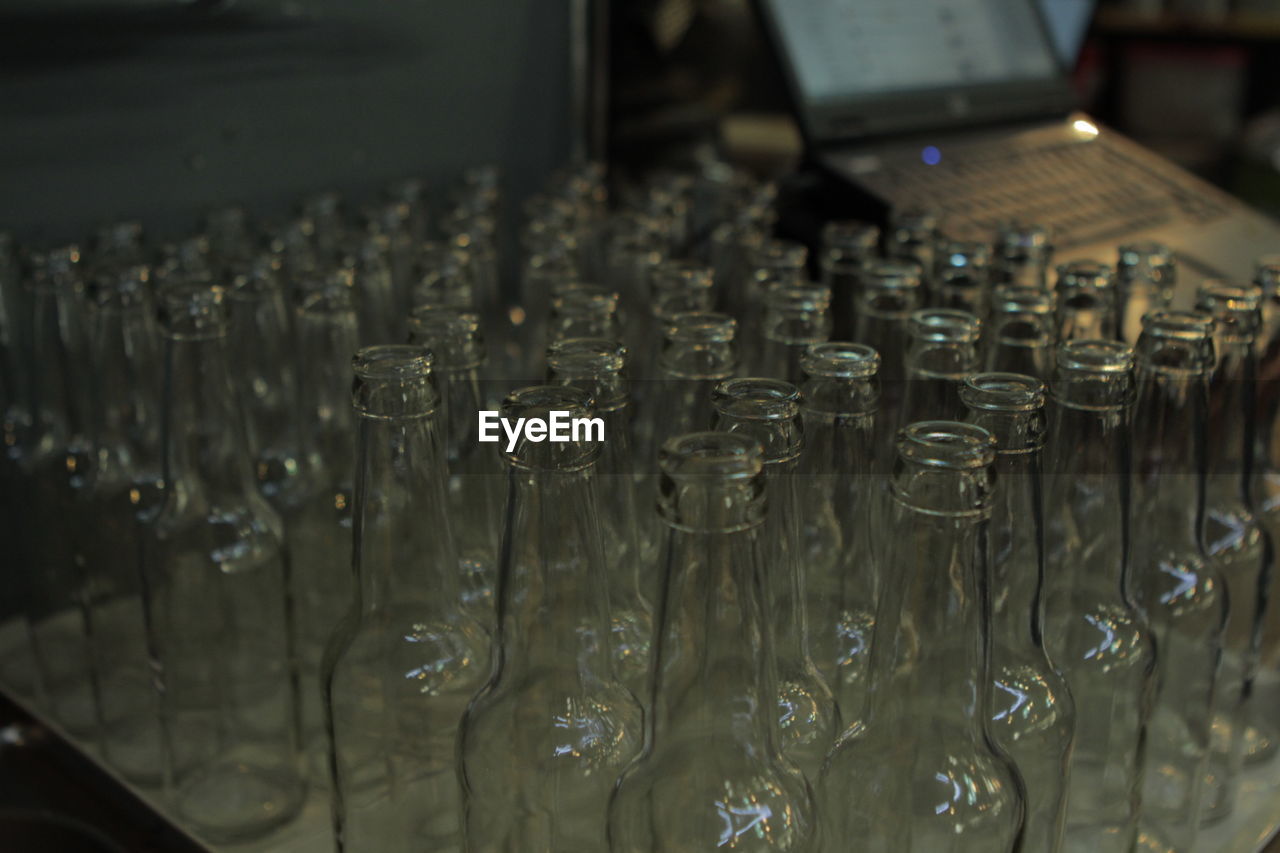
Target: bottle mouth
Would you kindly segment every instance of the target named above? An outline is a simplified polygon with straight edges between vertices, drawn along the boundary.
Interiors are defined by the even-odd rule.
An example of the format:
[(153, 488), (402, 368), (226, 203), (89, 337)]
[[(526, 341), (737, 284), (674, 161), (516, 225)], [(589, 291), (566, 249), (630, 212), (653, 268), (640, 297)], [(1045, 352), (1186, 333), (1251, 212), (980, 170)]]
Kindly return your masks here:
[(1215, 359), (1213, 340), (1215, 325), (1213, 318), (1204, 313), (1175, 311), (1160, 311), (1146, 314), (1142, 320), (1142, 330), (1136, 348), (1139, 358), (1139, 367), (1144, 370), (1170, 374), (1198, 374), (1212, 369)]
[(662, 293), (697, 291), (710, 291), (713, 286), (713, 274), (710, 268), (697, 262), (681, 259), (669, 259), (658, 264), (654, 271), (652, 279), (652, 287), (655, 292)]
[(571, 316), (607, 317), (613, 315), (617, 309), (619, 298), (617, 294), (602, 287), (589, 284), (578, 284), (558, 291), (552, 301), (552, 310), (556, 317)]
[(1258, 285), (1239, 286), (1222, 281), (1212, 280), (1201, 285), (1197, 290), (1196, 310), (1213, 318), (1216, 331), (1225, 338), (1252, 339), (1261, 327), (1261, 307), (1262, 290)]
[(1162, 277), (1172, 274), (1176, 261), (1171, 247), (1157, 241), (1140, 241), (1120, 246), (1118, 250), (1117, 272), (1123, 278), (1128, 279), (1134, 277), (1137, 272), (1143, 269), (1162, 272)]
[(1096, 290), (1110, 288), (1114, 281), (1114, 270), (1109, 264), (1091, 260), (1077, 260), (1062, 264), (1057, 267), (1057, 289), (1061, 290), (1092, 289)]
[(268, 254), (255, 259), (244, 269), (234, 275), (227, 293), (228, 298), (240, 301), (254, 301), (270, 297), (280, 291), (280, 274), (282, 270), (282, 261), (277, 255)]
[(1000, 413), (1020, 413), (1037, 411), (1043, 408), (1045, 401), (1045, 384), (1034, 377), (1013, 373), (989, 372), (970, 375), (965, 380), (958, 391), (963, 402), (968, 408)]
[(673, 315), (668, 322), (665, 335), (669, 340), (690, 343), (725, 343), (733, 341), (736, 335), (737, 320), (727, 314), (711, 312), (686, 312)]
[(1035, 288), (1023, 287), (999, 286), (993, 291), (992, 314), (1013, 314), (1048, 316), (1053, 313), (1053, 301), (1047, 292)]
[(707, 431), (676, 436), (666, 441), (659, 451), (659, 466), (664, 475), (674, 480), (709, 479), (732, 481), (748, 480), (762, 474), (764, 464), (764, 451), (759, 442), (749, 436), (725, 432)]
[(901, 461), (929, 467), (956, 470), (973, 470), (991, 465), (996, 457), (996, 439), (989, 431), (976, 425), (952, 421), (924, 421), (911, 424), (899, 430), (897, 438), (897, 450)]
[(830, 289), (824, 286), (811, 283), (804, 284), (791, 284), (775, 286), (768, 291), (765, 300), (767, 308), (778, 313), (791, 314), (822, 313), (829, 309), (831, 297)]
[(300, 314), (307, 315), (323, 314), (327, 315), (351, 313), (355, 311), (355, 293), (350, 276), (344, 272), (338, 272), (304, 285), (302, 300), (298, 310)]
[(599, 378), (614, 375), (623, 370), (626, 362), (627, 351), (624, 345), (612, 339), (582, 337), (565, 339), (551, 344), (547, 351), (547, 362), (550, 369), (565, 378)]
[[(501, 418), (513, 426), (523, 419), (527, 422), (538, 421), (550, 426), (557, 417), (567, 423), (580, 419), (592, 419), (594, 412), (594, 402), (587, 390), (567, 385), (540, 385), (526, 387), (512, 392), (504, 399), (501, 409)], [(528, 432), (521, 432), (511, 444), (504, 440), (502, 446), (502, 456), (515, 467), (525, 469), (569, 471), (581, 470), (595, 463), (600, 453), (600, 440), (592, 440), (589, 428), (586, 437), (571, 431), (568, 440), (560, 441), (547, 436), (534, 440)]]
[(910, 333), (913, 339), (926, 342), (959, 344), (976, 342), (980, 336), (981, 322), (970, 312), (952, 309), (921, 309), (912, 313), (910, 320)]
[(798, 416), (801, 398), (800, 390), (792, 384), (784, 381), (767, 378), (748, 377), (731, 379), (722, 382), (714, 389), (712, 397), (713, 406), (719, 414), (738, 420), (771, 421), (789, 420)]
[(873, 348), (864, 344), (844, 342), (827, 342), (810, 346), (801, 356), (801, 367), (804, 373), (811, 377), (858, 380), (871, 378), (877, 374), (881, 361), (879, 353)]
[(794, 270), (802, 270), (807, 262), (808, 250), (804, 245), (797, 242), (786, 240), (771, 239), (763, 242), (754, 253), (754, 264), (758, 267), (771, 269)]
[(884, 260), (878, 259), (864, 263), (859, 273), (859, 286), (867, 293), (905, 291), (915, 291), (921, 287), (922, 273), (920, 265), (914, 262), (897, 260)]
[(483, 343), (479, 330), (480, 324), (477, 314), (446, 306), (432, 305), (421, 305), (412, 310), (408, 323), (411, 344), (428, 347), (435, 356), (437, 366), (456, 370), (477, 367), (483, 362)]
[(987, 243), (975, 241), (949, 241), (941, 247), (938, 256), (938, 266), (942, 273), (959, 271), (970, 272), (985, 271), (989, 268), (991, 260), (991, 248)]
[(1091, 374), (1126, 374), (1134, 368), (1134, 352), (1130, 346), (1121, 342), (1098, 339), (1083, 339), (1063, 342), (1058, 347), (1056, 364), (1059, 370)]

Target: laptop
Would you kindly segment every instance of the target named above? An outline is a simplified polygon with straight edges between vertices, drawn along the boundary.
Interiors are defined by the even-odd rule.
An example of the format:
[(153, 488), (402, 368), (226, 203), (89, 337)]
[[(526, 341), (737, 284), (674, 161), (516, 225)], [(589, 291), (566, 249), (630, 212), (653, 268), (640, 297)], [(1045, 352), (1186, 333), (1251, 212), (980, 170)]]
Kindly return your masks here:
[(854, 188), (877, 210), (925, 208), (939, 212), (948, 233), (993, 235), (999, 224), (1009, 220), (1050, 226), (1058, 262), (1085, 257), (1113, 263), (1118, 244), (1153, 239), (1173, 247), (1180, 261), (1180, 303), (1189, 298), (1197, 281), (1212, 277), (1249, 281), (1256, 258), (1280, 251), (1280, 224), (1077, 111), (1064, 67), (1072, 62), (1081, 37), (1079, 13), (1057, 19), (1076, 31), (1054, 37), (1039, 6), (1063, 0), (757, 0), (788, 80), (812, 161)]

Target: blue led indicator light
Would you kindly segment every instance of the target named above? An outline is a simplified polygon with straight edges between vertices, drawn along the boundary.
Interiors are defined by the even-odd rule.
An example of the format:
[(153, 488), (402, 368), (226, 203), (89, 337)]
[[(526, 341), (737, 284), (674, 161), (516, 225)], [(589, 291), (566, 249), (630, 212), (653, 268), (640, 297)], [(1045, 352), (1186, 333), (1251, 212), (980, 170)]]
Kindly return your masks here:
[(924, 163), (931, 166), (936, 165), (941, 162), (942, 156), (940, 151), (936, 146), (930, 145), (923, 148), (921, 154), (921, 158)]

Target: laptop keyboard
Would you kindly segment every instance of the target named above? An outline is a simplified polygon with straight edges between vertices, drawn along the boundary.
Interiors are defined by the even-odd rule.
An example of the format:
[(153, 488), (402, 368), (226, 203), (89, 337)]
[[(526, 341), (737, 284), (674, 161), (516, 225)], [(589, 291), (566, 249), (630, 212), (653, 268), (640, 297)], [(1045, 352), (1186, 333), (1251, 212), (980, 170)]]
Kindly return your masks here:
[(989, 144), (950, 148), (936, 165), (926, 165), (917, 157), (896, 162), (883, 160), (876, 176), (864, 175), (872, 185), (881, 186), (893, 203), (939, 210), (947, 222), (966, 223), (988, 233), (1009, 220), (1049, 225), (1058, 246), (1084, 245), (1174, 222), (1206, 223), (1227, 214), (1227, 208), (1195, 186), (1129, 156), (1100, 140), (1081, 143), (1055, 141), (1036, 148), (1021, 144)]

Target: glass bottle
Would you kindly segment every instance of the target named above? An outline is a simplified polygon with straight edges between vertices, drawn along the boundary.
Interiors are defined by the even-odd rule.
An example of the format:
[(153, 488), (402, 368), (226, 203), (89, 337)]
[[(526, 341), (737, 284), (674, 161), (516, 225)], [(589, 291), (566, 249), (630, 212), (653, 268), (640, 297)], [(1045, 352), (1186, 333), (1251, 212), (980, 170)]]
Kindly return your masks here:
[(850, 850), (851, 838), (860, 850), (890, 853), (953, 851), (1013, 851), (1021, 849), (1025, 806), (1022, 781), (1010, 760), (991, 739), (990, 706), (989, 597), (983, 543), (993, 496), (994, 439), (983, 429), (969, 424), (933, 421), (912, 424), (899, 432), (886, 565), (895, 567), (882, 589), (871, 653), (869, 702), (862, 725), (848, 728), (826, 761), (817, 790), (826, 852)]
[(993, 284), (1044, 291), (1048, 290), (1047, 274), (1054, 250), (1049, 229), (1045, 226), (1036, 224), (1011, 222), (1004, 224), (999, 228), (995, 242), (992, 275)]
[(478, 441), (479, 411), (488, 407), (479, 374), (487, 358), (477, 314), (450, 308), (426, 306), (417, 308), (409, 319), (410, 342), (427, 348), (434, 355), (433, 372), (441, 390), (441, 418), (449, 473), (448, 494), (453, 528), (463, 572), (463, 595), (469, 610), (482, 625), (491, 630), (495, 620), (494, 590), (496, 579), (504, 480), (500, 459), (494, 447)]
[[(1274, 548), (1280, 540), (1280, 429), (1276, 429), (1280, 421), (1280, 256), (1265, 256), (1258, 261), (1253, 281), (1262, 289), (1262, 328), (1259, 338), (1258, 353), (1255, 447), (1252, 489), (1256, 513)], [(1268, 675), (1255, 685), (1259, 694), (1255, 707), (1270, 708), (1280, 699), (1280, 684), (1271, 674), (1280, 671), (1280, 606), (1267, 606), (1261, 638), (1260, 671)], [(1263, 750), (1255, 754), (1260, 758), (1265, 757), (1269, 751)]]
[(146, 527), (164, 500), (160, 438), (160, 342), (149, 292), (150, 270), (141, 265), (99, 280), (92, 305), (91, 346), (95, 396), (90, 434), (93, 448), (86, 505), (94, 520), (84, 552), (87, 618), (96, 707), (104, 759), (126, 779), (141, 785), (159, 785), (162, 763), (158, 711), (148, 663), (139, 554)]
[(822, 284), (830, 291), (834, 334), (845, 340), (853, 335), (857, 292), (859, 284), (859, 272), (863, 264), (877, 255), (880, 236), (880, 227), (870, 223), (848, 220), (826, 222), (821, 233), (822, 254), (820, 263)]
[(630, 438), (629, 390), (625, 370), (628, 358), (626, 348), (612, 340), (595, 338), (570, 338), (552, 345), (548, 351), (549, 383), (576, 387), (590, 394), (595, 415), (603, 420), (604, 436), (596, 468), (601, 498), (599, 509), (607, 569), (606, 582), (609, 604), (614, 669), (619, 678), (638, 697), (647, 693), (653, 624), (651, 607), (658, 589), (641, 549)]
[[(777, 680), (777, 692), (783, 752), (811, 780), (816, 779), (822, 761), (840, 730), (840, 713), (830, 688), (811, 659), (809, 639), (807, 576), (812, 572), (825, 576), (831, 569), (809, 565), (801, 543), (802, 504), (797, 471), (803, 436), (799, 389), (788, 383), (772, 379), (744, 378), (723, 381), (713, 393), (717, 430), (747, 435), (761, 442), (764, 448), (765, 477), (772, 503), (763, 528), (763, 577), (770, 608), (770, 631), (774, 647)], [(821, 556), (833, 563), (836, 553), (829, 550)]]
[(923, 305), (921, 267), (914, 261), (887, 260), (866, 262), (860, 274), (854, 340), (874, 348), (881, 356), (881, 397), (880, 420), (885, 436), (877, 456), (885, 460), (886, 471), (892, 455), (889, 446), (892, 442), (891, 430), (898, 424), (906, 388), (906, 354), (910, 316)]
[(845, 719), (861, 719), (867, 682), (867, 662), (881, 580), (873, 548), (872, 506), (878, 491), (872, 473), (879, 391), (877, 372), (881, 361), (875, 350), (863, 344), (834, 342), (812, 345), (800, 362), (806, 379), (802, 387), (803, 450), (798, 470), (802, 503), (801, 528), (802, 553), (812, 569), (828, 558), (828, 571), (811, 571), (808, 580), (809, 630), (815, 663), (834, 693)]
[(986, 316), (992, 272), (991, 267), (991, 247), (983, 242), (953, 240), (942, 243), (937, 253), (933, 296), (931, 302), (936, 307), (966, 311), (980, 318)]
[(85, 532), (92, 529), (93, 521), (86, 513), (93, 454), (89, 435), (86, 363), (85, 285), (82, 274), (82, 257), (78, 246), (67, 246), (37, 257), (28, 283), (32, 317), (29, 338), (30, 439), (21, 463), (27, 488), (23, 500), (30, 523), (29, 618), (42, 682), (51, 715), (73, 735), (95, 737), (97, 716), (94, 705), (86, 620)]
[[(575, 442), (534, 441), (527, 432), (504, 457), (510, 469), (498, 593), (499, 624), (491, 676), (464, 713), (459, 742), (466, 853), (578, 853), (605, 849), (607, 802), (616, 777), (641, 746), (642, 711), (632, 694), (614, 678), (610, 659), (605, 554), (602, 540), (595, 466), (601, 450), (587, 430)], [(512, 392), (503, 403), (502, 416), (514, 424), (518, 418), (547, 420), (553, 410), (570, 419), (592, 417), (587, 393), (565, 386), (536, 386)]]
[(776, 689), (760, 552), (766, 498), (761, 446), (750, 436), (721, 433), (694, 433), (672, 438), (662, 448), (659, 511), (667, 528), (661, 619), (656, 633), (655, 674), (643, 751), (620, 778), (609, 807), (609, 850), (613, 853), (650, 853), (657, 850), (813, 851), (816, 831), (811, 790), (803, 776), (780, 752), (777, 716), (770, 712)]
[(1113, 271), (1109, 265), (1093, 261), (1080, 260), (1062, 264), (1057, 268), (1056, 299), (1058, 340), (1112, 339), (1117, 337), (1117, 310)]
[(945, 419), (960, 416), (964, 411), (958, 395), (959, 386), (968, 375), (979, 368), (977, 345), (981, 329), (981, 321), (969, 312), (952, 309), (922, 309), (911, 314), (909, 328), (910, 340), (906, 364), (906, 389), (900, 421), (904, 424), (927, 419)]
[(831, 294), (827, 287), (810, 283), (797, 285), (781, 285), (773, 288), (765, 295), (765, 313), (763, 319), (763, 338), (758, 357), (757, 375), (774, 377), (793, 383), (801, 381), (801, 358), (810, 346), (828, 341), (832, 332), (832, 317), (829, 309)]
[(890, 225), (886, 235), (886, 256), (892, 259), (912, 261), (919, 265), (920, 269), (931, 275), (934, 268), (940, 233), (941, 218), (936, 211), (917, 208), (906, 208), (892, 211), (890, 217)]
[(579, 285), (564, 289), (552, 297), (551, 317), (547, 345), (564, 339), (578, 337), (590, 337), (620, 339), (622, 326), (618, 314), (619, 299), (616, 293), (593, 285)]
[[(737, 373), (738, 361), (736, 340), (738, 326), (735, 319), (725, 314), (710, 312), (696, 312), (677, 315), (671, 318), (665, 331), (664, 347), (659, 362), (661, 390), (654, 394), (651, 427), (646, 430), (654, 447), (660, 447), (669, 437), (710, 428), (714, 416), (711, 401), (712, 390), (721, 382)], [(644, 454), (646, 468), (651, 454)]]
[(1237, 779), (1246, 756), (1274, 750), (1275, 734), (1270, 723), (1256, 724), (1271, 714), (1256, 715), (1252, 691), (1259, 661), (1259, 647), (1271, 586), (1273, 549), (1254, 511), (1250, 485), (1254, 463), (1254, 413), (1257, 366), (1253, 343), (1261, 323), (1260, 289), (1255, 286), (1237, 286), (1210, 280), (1197, 289), (1196, 309), (1213, 317), (1216, 363), (1209, 378), (1205, 504), (1202, 534), (1206, 551), (1224, 577), (1231, 609), (1217, 684), (1210, 773), (1223, 784), (1213, 789), (1217, 796), (1204, 802), (1206, 819), (1225, 816), (1234, 806)]
[(1055, 339), (1054, 310), (1052, 296), (1044, 290), (1021, 287), (1000, 285), (994, 289), (985, 343), (985, 368), (991, 371), (1018, 373), (1046, 380), (1051, 372)]
[(176, 817), (195, 833), (213, 843), (229, 843), (261, 836), (292, 819), (302, 803), (305, 785), (299, 771), (296, 704), (287, 621), (284, 533), (281, 519), (258, 491), (240, 410), (236, 404), (226, 350), (227, 317), (221, 288), (175, 285), (162, 291), (160, 308), (165, 344), (163, 440), (165, 499), (143, 544), (143, 566), (149, 652), (160, 701), (165, 796)]
[(1145, 613), (1157, 643), (1156, 697), (1148, 730), (1142, 821), (1145, 829), (1176, 850), (1193, 850), (1203, 802), (1215, 802), (1232, 780), (1217, 773), (1204, 784), (1210, 747), (1215, 681), (1221, 659), (1227, 613), (1227, 593), (1221, 571), (1204, 550), (1207, 382), (1214, 363), (1213, 320), (1199, 313), (1158, 312), (1146, 316), (1136, 350), (1138, 393), (1134, 414), (1134, 501), (1131, 509), (1134, 534), (1131, 569), (1135, 603)]
[(1118, 336), (1130, 344), (1135, 344), (1142, 330), (1142, 318), (1148, 313), (1169, 308), (1176, 288), (1176, 260), (1171, 249), (1164, 244), (1152, 241), (1140, 241), (1119, 246), (1115, 274), (1118, 293)]
[(1026, 817), (1025, 844), (1027, 849), (1055, 853), (1063, 843), (1066, 813), (1067, 781), (1075, 729), (1075, 708), (1067, 684), (1046, 653), (1043, 636), (1044, 530), (1040, 455), (1046, 438), (1045, 384), (1029, 376), (1005, 373), (983, 373), (970, 376), (959, 391), (968, 411), (967, 421), (987, 429), (996, 438), (995, 489), (987, 542), (991, 609), (991, 733), (996, 743), (1014, 760), (1026, 786)]
[(428, 305), (453, 308), (460, 310), (472, 310), (476, 304), (474, 283), (469, 266), (467, 253), (449, 243), (430, 241), (420, 246), (411, 289), (411, 303), (413, 307)]
[(790, 240), (770, 239), (765, 241), (751, 253), (749, 273), (743, 282), (745, 289), (739, 318), (746, 339), (759, 339), (762, 333), (762, 324), (765, 307), (765, 296), (769, 290), (778, 285), (800, 284), (805, 280), (808, 251), (804, 245)]
[(1130, 440), (1130, 414), (1134, 393), (1132, 348), (1116, 341), (1071, 341), (1059, 345), (1051, 388), (1053, 404), (1047, 438), (1045, 489), (1046, 498), (1045, 647), (1067, 682), (1076, 710), (1076, 736), (1068, 782), (1065, 850), (1130, 853), (1137, 842), (1147, 727), (1153, 688), (1156, 645), (1143, 615), (1132, 604), (1128, 577)]
[(343, 248), (340, 266), (349, 272), (356, 297), (356, 304), (360, 327), (360, 338), (363, 346), (401, 341), (405, 335), (405, 312), (397, 296), (391, 263), (391, 240), (386, 234), (368, 233), (352, 237)]
[(456, 733), (468, 701), (484, 680), (482, 629), (461, 610), (457, 558), (450, 531), (443, 438), (439, 416), (442, 399), (433, 376), (431, 355), (423, 348), (406, 344), (362, 348), (353, 358), (355, 377), (351, 396), (359, 423), (354, 524), (356, 595), (325, 651), (322, 678), (333, 789), (333, 822), (340, 853), (397, 853), (421, 850), (460, 851), (459, 802), (456, 771)]
[(640, 346), (628, 348), (632, 355), (630, 362), (639, 368), (639, 377), (646, 380), (656, 378), (663, 329), (670, 318), (680, 313), (712, 310), (714, 301), (713, 274), (710, 268), (695, 262), (671, 259), (657, 265), (650, 276), (650, 291), (647, 311), (639, 312), (645, 322), (633, 324), (639, 331), (630, 338)]

